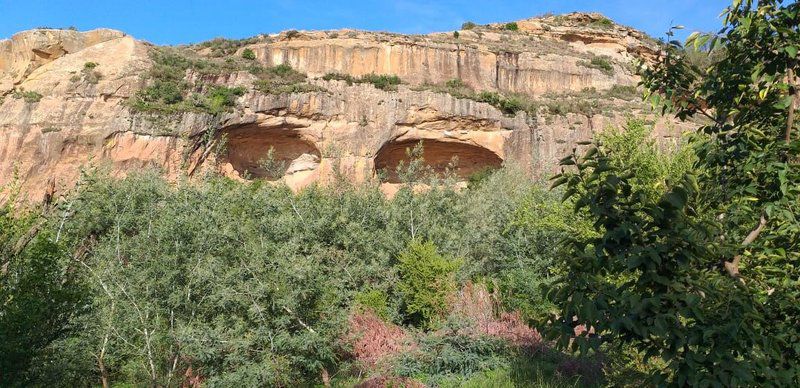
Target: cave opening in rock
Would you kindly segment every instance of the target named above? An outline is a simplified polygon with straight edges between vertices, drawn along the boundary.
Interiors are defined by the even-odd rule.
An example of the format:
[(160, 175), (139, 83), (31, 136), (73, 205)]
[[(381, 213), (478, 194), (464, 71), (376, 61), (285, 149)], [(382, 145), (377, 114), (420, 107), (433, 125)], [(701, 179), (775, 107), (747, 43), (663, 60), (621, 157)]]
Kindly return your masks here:
[(314, 170), (319, 166), (320, 158), (320, 151), (311, 141), (304, 139), (296, 129), (288, 128), (265, 128), (254, 125), (224, 130), (222, 133), (225, 139), (225, 148), (224, 158), (242, 178), (253, 179), (277, 180), (287, 175)]
[(384, 145), (378, 152), (375, 158), (375, 170), (379, 172), (383, 182), (390, 183), (402, 183), (398, 171), (398, 167), (401, 163), (407, 167), (411, 159), (408, 153), (421, 143), (423, 164), (432, 172), (438, 174), (444, 174), (449, 169), (459, 180), (466, 181), (471, 175), (486, 169), (496, 169), (502, 167), (502, 159), (495, 153), (486, 148), (480, 146), (462, 142), (429, 139), (425, 140), (414, 140), (392, 141)]

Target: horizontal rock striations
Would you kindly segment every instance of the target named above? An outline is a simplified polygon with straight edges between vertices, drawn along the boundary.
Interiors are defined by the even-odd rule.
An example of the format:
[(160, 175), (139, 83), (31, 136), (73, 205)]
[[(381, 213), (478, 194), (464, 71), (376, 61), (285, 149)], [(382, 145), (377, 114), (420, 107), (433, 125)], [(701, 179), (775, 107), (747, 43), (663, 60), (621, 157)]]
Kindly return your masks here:
[[(526, 19), (512, 25), (468, 26), (455, 32), (411, 36), (346, 30), (315, 32), (291, 31), (239, 41), (219, 40), (184, 47), (156, 47), (116, 31), (33, 30), (20, 33), (0, 43), (0, 186), (16, 181), (30, 200), (39, 200), (52, 185), (61, 191), (74, 185), (84, 165), (104, 166), (120, 176), (152, 165), (171, 178), (214, 171), (239, 179), (282, 180), (295, 190), (315, 182), (325, 183), (341, 175), (356, 181), (380, 178), (389, 189), (401, 180), (395, 168), (408, 161), (407, 151), (422, 142), (422, 156), (431, 170), (452, 173), (461, 181), (484, 169), (514, 162), (535, 175), (549, 175), (558, 159), (605, 126), (621, 124), (628, 115), (653, 116), (638, 99), (632, 62), (653, 57), (657, 45), (643, 34), (594, 14), (574, 14)], [(691, 125), (655, 120), (659, 141), (668, 144)]]

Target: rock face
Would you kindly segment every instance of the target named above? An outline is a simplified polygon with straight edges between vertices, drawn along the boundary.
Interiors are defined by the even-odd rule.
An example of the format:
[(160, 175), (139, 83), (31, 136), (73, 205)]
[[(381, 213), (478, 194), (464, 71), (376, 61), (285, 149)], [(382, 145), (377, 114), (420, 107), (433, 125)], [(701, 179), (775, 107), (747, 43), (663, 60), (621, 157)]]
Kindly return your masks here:
[[(153, 165), (169, 177), (196, 175), (201, 171), (217, 171), (238, 179), (282, 180), (295, 189), (341, 176), (360, 182), (380, 176), (388, 189), (400, 180), (394, 168), (408, 161), (407, 150), (422, 142), (424, 162), (434, 171), (452, 170), (461, 180), (482, 169), (515, 163), (535, 174), (549, 174), (558, 159), (599, 129), (622, 122), (627, 114), (648, 114), (641, 104), (603, 95), (615, 86), (634, 86), (638, 80), (630, 71), (630, 61), (654, 55), (655, 46), (639, 32), (613, 24), (598, 15), (575, 14), (524, 20), (517, 23), (518, 31), (506, 31), (503, 25), (483, 26), (455, 33), (415, 36), (351, 31), (305, 32), (292, 31), (235, 42), (221, 55), (211, 43), (181, 48), (203, 63), (231, 63), (249, 49), (255, 56), (252, 63), (264, 66), (288, 65), (308, 76), (305, 89), (271, 92), (258, 89), (259, 73), (231, 67), (211, 75), (189, 67), (182, 82), (195, 92), (182, 96), (188, 101), (212, 87), (241, 88), (228, 108), (211, 111), (192, 107), (166, 112), (144, 112), (130, 104), (140, 90), (153, 85), (153, 46), (116, 31), (33, 30), (0, 42), (0, 152), (0, 187), (16, 180), (31, 201), (39, 200), (53, 183), (60, 192), (74, 185), (83, 165), (105, 165), (118, 176)], [(559, 100), (568, 93), (579, 92), (604, 101), (604, 110), (549, 112), (545, 109), (510, 114), (476, 98), (460, 98), (428, 86), (456, 79), (475, 90), (511, 95), (517, 93), (542, 102)], [(358, 76), (371, 73), (399, 75), (403, 82), (396, 90), (381, 90), (370, 84), (321, 79), (330, 72)], [(673, 141), (685, 127), (657, 120), (655, 134), (665, 142)], [(601, 66), (592, 65), (594, 58), (603, 58)]]
[[(636, 85), (638, 80), (624, 66), (638, 58), (655, 54), (655, 44), (640, 32), (614, 24), (602, 24), (598, 20), (609, 20), (597, 14), (572, 14), (567, 16), (532, 19), (517, 22), (518, 32), (504, 31), (502, 25), (458, 31), (458, 38), (454, 39), (454, 33), (441, 33), (424, 36), (411, 36), (383, 33), (364, 33), (356, 31), (300, 32), (285, 33), (251, 47), (259, 60), (269, 64), (287, 64), (312, 76), (335, 72), (357, 75), (370, 74), (394, 74), (413, 84), (440, 83), (453, 79), (460, 79), (476, 89), (533, 94), (572, 91), (580, 91), (586, 88), (607, 89), (615, 85)], [(595, 55), (605, 55), (613, 59), (614, 72), (607, 73), (581, 65), (579, 63)]]

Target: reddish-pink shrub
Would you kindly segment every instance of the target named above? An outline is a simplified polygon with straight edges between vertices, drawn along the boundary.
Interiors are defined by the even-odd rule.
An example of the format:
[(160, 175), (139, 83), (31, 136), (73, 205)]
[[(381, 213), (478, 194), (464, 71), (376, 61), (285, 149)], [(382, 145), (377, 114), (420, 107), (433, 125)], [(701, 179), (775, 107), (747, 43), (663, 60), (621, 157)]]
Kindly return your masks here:
[(469, 323), (466, 334), (475, 335), (488, 335), (505, 339), (515, 346), (526, 347), (538, 346), (542, 344), (542, 337), (537, 331), (524, 323), (519, 312), (508, 313), (504, 312), (499, 314), (495, 312), (500, 310), (498, 294), (488, 291), (485, 285), (468, 282), (454, 297), (451, 303), (453, 307), (451, 314), (464, 320)]
[(385, 322), (370, 310), (352, 313), (349, 321), (350, 326), (346, 341), (352, 345), (352, 353), (354, 357), (363, 367), (374, 368), (387, 359), (414, 348), (411, 338), (404, 330), (396, 325)]

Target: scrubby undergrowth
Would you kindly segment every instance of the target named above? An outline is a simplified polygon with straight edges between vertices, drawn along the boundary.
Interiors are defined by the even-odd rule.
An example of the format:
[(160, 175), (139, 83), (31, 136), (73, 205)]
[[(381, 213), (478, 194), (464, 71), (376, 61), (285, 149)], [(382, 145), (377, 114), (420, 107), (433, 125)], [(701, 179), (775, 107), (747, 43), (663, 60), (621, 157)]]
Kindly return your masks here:
[[(153, 172), (137, 174), (118, 181), (93, 172), (83, 176), (80, 190), (40, 220), (58, 254), (50, 264), (59, 271), (76, 274), (86, 288), (80, 305), (64, 328), (68, 334), (28, 355), (31, 367), (15, 381), (27, 384), (96, 384), (103, 377), (118, 383), (174, 385), (193, 379), (209, 386), (236, 384), (278, 386), (321, 383), (324, 374), (345, 385), (373, 377), (399, 377), (435, 384), (466, 380), (485, 373), (508, 373), (509, 362), (526, 357), (552, 366), (542, 379), (582, 379), (581, 375), (556, 371), (569, 357), (543, 358), (530, 352), (546, 348), (528, 323), (540, 311), (550, 311), (538, 285), (546, 284), (558, 234), (569, 225), (532, 229), (532, 218), (544, 215), (522, 204), (533, 202), (561, 209), (556, 197), (515, 170), (502, 170), (461, 194), (441, 185), (419, 195), (403, 189), (391, 202), (375, 186), (357, 187), (342, 184), (329, 188), (310, 188), (295, 196), (286, 188), (257, 182), (246, 185), (218, 177), (172, 185)], [(379, 331), (364, 338), (359, 328)]]
[[(417, 175), (409, 182), (427, 182), (428, 190), (416, 193), (406, 186), (390, 201), (379, 191), (378, 182), (355, 186), (341, 181), (327, 187), (311, 187), (295, 195), (288, 188), (257, 180), (245, 184), (214, 175), (169, 183), (155, 171), (133, 174), (122, 180), (111, 179), (99, 169), (85, 171), (76, 190), (53, 207), (34, 212), (6, 206), (0, 215), (3, 225), (13, 225), (0, 231), (3, 257), (10, 257), (9, 274), (3, 273), (3, 305), (24, 296), (25, 289), (39, 289), (53, 297), (43, 299), (43, 309), (57, 314), (48, 324), (54, 335), (44, 341), (37, 340), (41, 327), (32, 324), (18, 330), (14, 342), (3, 336), (1, 343), (24, 343), (26, 351), (13, 353), (16, 374), (2, 376), (4, 385), (92, 385), (101, 382), (138, 385), (270, 386), (311, 385), (328, 381), (338, 386), (387, 382), (441, 386), (479, 386), (495, 382), (499, 386), (597, 386), (618, 378), (629, 382), (641, 367), (620, 355), (610, 361), (599, 354), (577, 358), (556, 350), (538, 334), (540, 327), (555, 310), (544, 294), (561, 271), (556, 259), (564, 253), (559, 242), (566, 236), (595, 236), (592, 227), (553, 191), (510, 166), (496, 171), (477, 173), (467, 189), (455, 190), (447, 177)], [(607, 135), (608, 143), (629, 153), (625, 157), (640, 164), (649, 182), (665, 177), (664, 159), (646, 139), (650, 132), (634, 122), (635, 130)], [(45, 247), (49, 252), (38, 265), (48, 275), (19, 282), (32, 256)], [(69, 290), (30, 285), (55, 280)], [(37, 238), (28, 247), (14, 248), (31, 233)]]

